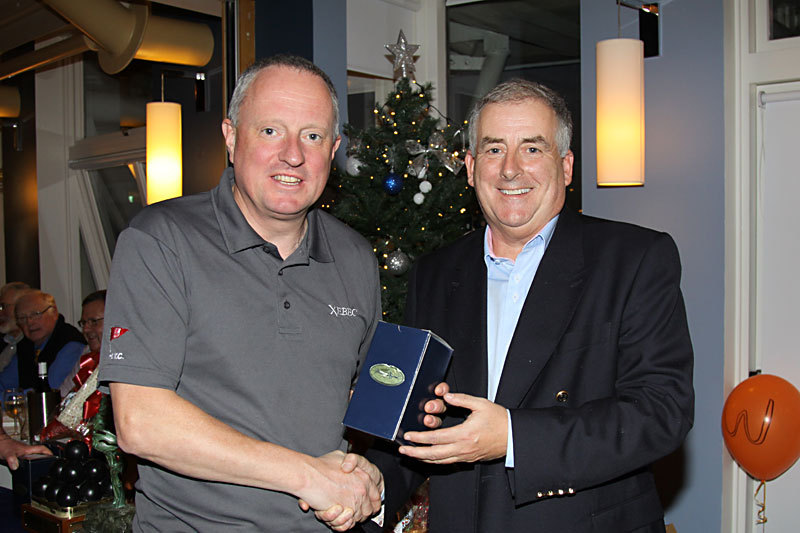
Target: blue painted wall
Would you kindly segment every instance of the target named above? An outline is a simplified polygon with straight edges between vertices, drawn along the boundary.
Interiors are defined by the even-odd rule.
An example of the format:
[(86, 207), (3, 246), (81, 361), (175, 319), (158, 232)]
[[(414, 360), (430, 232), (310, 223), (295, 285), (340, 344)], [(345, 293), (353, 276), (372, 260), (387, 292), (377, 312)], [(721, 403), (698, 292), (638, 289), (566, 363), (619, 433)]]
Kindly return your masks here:
[[(347, 122), (347, 85), (346, 0), (295, 0), (288, 2), (281, 0), (260, 0), (256, 6), (256, 58), (262, 58), (278, 53), (289, 53), (299, 55), (312, 61), (329, 75), (336, 89), (340, 104), (340, 126)], [(337, 163), (345, 151), (347, 140), (343, 140), (337, 153)]]
[[(655, 469), (667, 501), (666, 520), (675, 524), (680, 533), (704, 533), (721, 531), (722, 457), (724, 448), (719, 427), (723, 399), (724, 209), (723, 38), (723, 0), (666, 0), (661, 2), (661, 56), (645, 59), (646, 113), (646, 184), (637, 188), (596, 188), (595, 115), (595, 42), (617, 36), (617, 11), (614, 0), (585, 0), (581, 2), (582, 107), (583, 211), (587, 214), (627, 221), (669, 232), (677, 242), (683, 265), (683, 289), (695, 352), (695, 376), (696, 404), (695, 425), (682, 449)], [(638, 27), (633, 10), (622, 8), (623, 37), (638, 37)]]
[[(346, 0), (313, 0), (313, 61), (328, 74), (336, 89), (339, 101), (340, 117), (340, 127), (348, 122), (347, 105), (347, 47)], [(338, 164), (342, 165), (346, 149), (347, 139), (343, 138), (336, 156), (336, 160)]]

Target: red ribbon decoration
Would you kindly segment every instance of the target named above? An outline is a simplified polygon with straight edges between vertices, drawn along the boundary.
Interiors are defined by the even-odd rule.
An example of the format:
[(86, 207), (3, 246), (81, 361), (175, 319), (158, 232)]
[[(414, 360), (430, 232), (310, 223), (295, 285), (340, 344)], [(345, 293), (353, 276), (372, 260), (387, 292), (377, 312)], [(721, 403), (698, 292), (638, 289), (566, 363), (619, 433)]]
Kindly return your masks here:
[[(81, 432), (79, 427), (83, 426), (99, 412), (100, 405), (103, 394), (99, 390), (95, 390), (87, 399), (82, 406), (82, 420), (79, 424), (77, 429), (68, 428), (56, 419), (51, 420), (42, 430), (40, 434), (40, 438), (42, 442), (51, 439), (59, 438), (65, 436), (75, 437), (76, 433), (91, 449), (92, 445), (91, 440), (91, 432)], [(78, 373), (72, 378), (75, 385), (71, 391), (77, 392), (86, 382), (91, 375), (96, 369), (99, 363), (99, 352), (91, 352), (80, 356)]]
[(99, 352), (90, 352), (90, 353), (82, 355), (79, 362), (79, 370), (73, 378), (73, 382), (77, 385), (73, 390), (77, 391), (87, 380), (99, 364)]
[(104, 394), (98, 390), (95, 390), (84, 403), (83, 408), (83, 420), (86, 421), (92, 418), (98, 413), (100, 406), (101, 399)]
[[(91, 352), (81, 356), (79, 364), (79, 369), (73, 379), (76, 384), (75, 390), (80, 389), (97, 367), (99, 363), (99, 352)], [(103, 395), (100, 391), (96, 390), (87, 398), (83, 405), (83, 421), (87, 421), (93, 417), (98, 413), (100, 406), (100, 401)]]

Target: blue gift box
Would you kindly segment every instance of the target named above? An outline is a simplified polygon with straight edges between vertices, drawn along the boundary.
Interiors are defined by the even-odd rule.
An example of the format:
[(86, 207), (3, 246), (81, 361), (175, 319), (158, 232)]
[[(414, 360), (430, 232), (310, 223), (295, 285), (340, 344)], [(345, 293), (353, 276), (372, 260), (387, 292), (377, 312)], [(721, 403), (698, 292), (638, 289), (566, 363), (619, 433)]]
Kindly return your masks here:
[(434, 387), (443, 380), (452, 354), (452, 348), (442, 339), (430, 331), (392, 324), (382, 321), (378, 324), (343, 421), (348, 427), (389, 440), (401, 440), (405, 431), (427, 430), (423, 423), (425, 402), (435, 397)]

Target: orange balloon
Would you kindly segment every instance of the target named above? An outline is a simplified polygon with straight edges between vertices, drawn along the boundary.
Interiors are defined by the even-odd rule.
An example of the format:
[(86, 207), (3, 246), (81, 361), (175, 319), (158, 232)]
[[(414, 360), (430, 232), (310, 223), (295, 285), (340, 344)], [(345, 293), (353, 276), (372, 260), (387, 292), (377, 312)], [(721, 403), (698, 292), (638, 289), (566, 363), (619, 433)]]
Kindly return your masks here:
[(724, 404), (722, 416), (722, 432), (725, 443), (732, 456), (747, 473), (757, 480), (766, 481), (776, 478), (791, 467), (800, 455), (800, 393), (789, 381), (773, 375), (761, 374), (745, 380), (733, 389)]

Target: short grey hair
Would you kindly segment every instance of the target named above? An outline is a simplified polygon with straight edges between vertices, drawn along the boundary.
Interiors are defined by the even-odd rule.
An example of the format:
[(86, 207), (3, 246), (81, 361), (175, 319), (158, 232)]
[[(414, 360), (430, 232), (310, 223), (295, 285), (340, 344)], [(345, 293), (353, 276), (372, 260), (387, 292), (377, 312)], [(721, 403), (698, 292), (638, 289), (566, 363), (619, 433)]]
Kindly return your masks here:
[(561, 157), (565, 156), (570, 148), (573, 126), (570, 112), (563, 97), (553, 90), (541, 83), (520, 79), (512, 79), (496, 86), (475, 103), (468, 118), (468, 133), (470, 148), (474, 155), (477, 145), (477, 130), (480, 114), (487, 105), (512, 102), (516, 103), (531, 99), (542, 102), (554, 111), (557, 119), (557, 126), (555, 141)]
[(245, 70), (239, 77), (229, 104), (228, 116), (234, 127), (238, 126), (239, 111), (251, 84), (262, 71), (270, 67), (283, 67), (309, 73), (318, 77), (324, 82), (330, 94), (333, 113), (333, 124), (334, 138), (339, 132), (339, 106), (337, 94), (333, 83), (327, 74), (312, 62), (302, 57), (288, 54), (278, 54), (257, 61)]
[(33, 298), (42, 299), (47, 306), (52, 306), (54, 310), (58, 313), (57, 306), (54, 297), (50, 294), (42, 291), (38, 289), (34, 289), (30, 288), (32, 289), (27, 289), (21, 292), (17, 300), (17, 305), (23, 299)]

